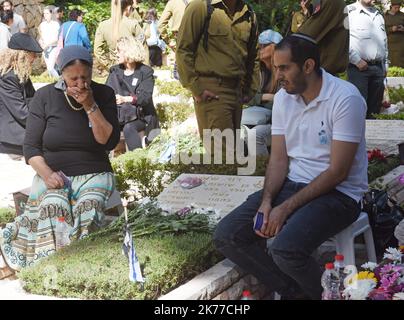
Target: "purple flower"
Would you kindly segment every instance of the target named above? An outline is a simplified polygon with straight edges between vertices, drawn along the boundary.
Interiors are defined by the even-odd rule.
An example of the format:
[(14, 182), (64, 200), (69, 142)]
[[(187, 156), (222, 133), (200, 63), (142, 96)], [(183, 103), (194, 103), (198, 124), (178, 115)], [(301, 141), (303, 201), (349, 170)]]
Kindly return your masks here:
[(391, 300), (391, 294), (388, 292), (383, 288), (378, 288), (373, 290), (369, 293), (368, 298), (371, 300)]
[(402, 174), (398, 177), (398, 181), (400, 184), (404, 184), (404, 173)]

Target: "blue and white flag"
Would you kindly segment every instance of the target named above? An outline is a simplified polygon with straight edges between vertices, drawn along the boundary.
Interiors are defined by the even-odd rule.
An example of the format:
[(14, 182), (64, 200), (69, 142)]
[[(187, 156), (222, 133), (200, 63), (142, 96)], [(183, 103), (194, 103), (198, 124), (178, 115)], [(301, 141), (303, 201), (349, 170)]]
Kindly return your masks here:
[(129, 280), (133, 282), (139, 282), (143, 283), (144, 279), (142, 275), (139, 261), (136, 252), (134, 244), (132, 235), (129, 228), (126, 228), (124, 241), (123, 246), (123, 250), (129, 261)]
[(137, 257), (132, 234), (128, 225), (127, 201), (125, 198), (121, 200), (124, 208), (125, 220), (124, 240), (122, 248), (124, 253), (128, 259), (129, 263), (129, 280), (133, 282), (137, 282), (144, 283), (144, 279), (142, 275), (139, 261)]

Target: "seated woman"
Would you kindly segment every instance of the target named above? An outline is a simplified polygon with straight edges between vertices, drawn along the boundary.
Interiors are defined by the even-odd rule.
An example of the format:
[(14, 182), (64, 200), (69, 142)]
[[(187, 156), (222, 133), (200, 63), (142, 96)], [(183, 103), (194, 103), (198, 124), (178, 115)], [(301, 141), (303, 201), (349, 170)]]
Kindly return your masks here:
[(34, 95), (35, 90), (30, 79), (33, 61), (35, 60), (37, 54), (42, 52), (40, 45), (32, 36), (24, 33), (16, 33), (10, 38), (9, 47), (0, 51), (0, 153), (14, 154), (22, 156), (23, 152), (23, 143), (28, 112), (28, 103)]
[(113, 66), (110, 71), (106, 84), (113, 88), (116, 94), (116, 102), (118, 106), (118, 118), (123, 131), (126, 143), (130, 151), (143, 146), (152, 140), (159, 132), (159, 123), (152, 97), (154, 88), (153, 68), (143, 64), (146, 53), (142, 44), (135, 39), (122, 37), (117, 43), (118, 65)]
[(259, 36), (258, 40), (260, 47), (259, 56), (261, 63), (261, 88), (250, 102), (248, 103), (249, 107), (244, 109), (242, 115), (241, 124), (248, 128), (247, 133), (251, 130), (255, 130), (256, 136), (256, 155), (268, 155), (268, 146), (270, 142), (271, 124), (270, 126), (274, 94), (279, 90), (279, 85), (275, 78), (275, 73), (273, 67), (273, 56), (275, 45), (281, 41), (283, 37), (277, 32), (269, 29), (262, 32)]
[(68, 227), (71, 240), (82, 238), (92, 231), (102, 226), (104, 215), (103, 210), (114, 188), (114, 178), (107, 152), (115, 147), (119, 140), (119, 126), (114, 92), (111, 88), (91, 81), (92, 67), (92, 58), (87, 49), (81, 46), (68, 46), (63, 49), (58, 57), (62, 73), (61, 79), (55, 84), (48, 85), (37, 91), (30, 105), (24, 147), (24, 157), (37, 173), (34, 178), (25, 212), (12, 223), (7, 224), (0, 232), (0, 250), (2, 257), (8, 268), (3, 268), (0, 277), (11, 270), (17, 270), (31, 265), (40, 259), (48, 256), (55, 251), (55, 225), (58, 217), (64, 217)]

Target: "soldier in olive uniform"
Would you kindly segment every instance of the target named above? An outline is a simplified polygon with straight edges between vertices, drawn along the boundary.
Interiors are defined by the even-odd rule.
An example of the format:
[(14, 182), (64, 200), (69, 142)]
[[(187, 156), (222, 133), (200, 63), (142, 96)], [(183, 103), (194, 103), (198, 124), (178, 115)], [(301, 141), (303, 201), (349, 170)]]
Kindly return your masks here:
[(299, 32), (298, 31), (298, 30), (302, 25), (306, 19), (307, 13), (308, 15), (308, 10), (306, 7), (306, 1), (304, 0), (299, 0), (300, 6), (301, 6), (301, 10), (296, 12), (295, 11), (292, 18), (291, 31), (293, 33)]
[(159, 32), (163, 38), (167, 40), (167, 36), (168, 30), (174, 33), (175, 37), (178, 32), (179, 28), (184, 14), (185, 8), (191, 0), (169, 0), (166, 5), (162, 14), (159, 20)]
[(386, 30), (388, 38), (388, 44), (390, 65), (399, 67), (404, 68), (404, 13), (399, 11), (402, 4), (402, 0), (392, 0), (390, 10), (386, 12), (385, 17), (385, 22)]
[(176, 59), (181, 83), (192, 92), (194, 97), (196, 114), (200, 136), (203, 137), (203, 129), (218, 129), (223, 130), (229, 128), (233, 130), (240, 129), (242, 101), (246, 102), (255, 95), (259, 86), (259, 67), (256, 20), (255, 15), (242, 0), (212, 0), (211, 5), (213, 10), (208, 24), (208, 28), (204, 30), (204, 26), (208, 13), (207, 2), (203, 0), (193, 0), (187, 7), (178, 33)]
[(349, 57), (349, 32), (346, 5), (344, 0), (305, 0), (306, 6), (308, 10), (308, 17), (297, 32), (305, 34), (316, 40), (320, 50), (320, 64), (326, 71), (334, 75), (344, 72), (347, 69)]
[[(128, 18), (131, 12), (132, 0), (122, 0), (114, 7), (111, 5), (111, 18), (103, 21), (99, 24), (96, 30), (94, 42), (94, 54), (100, 66), (107, 70), (113, 65), (116, 64), (116, 43), (119, 38), (124, 37), (130, 38), (134, 37), (143, 44), (145, 43), (145, 37), (144, 32), (140, 24), (136, 20)], [(121, 6), (121, 15), (118, 26), (114, 26), (114, 22), (112, 16), (118, 11), (116, 6)], [(117, 30), (117, 34), (114, 34), (115, 27)], [(144, 64), (148, 64), (148, 60)]]
[(140, 0), (135, 0), (133, 3), (130, 15), (129, 14), (129, 18), (134, 19), (140, 23), (141, 25), (143, 20), (144, 14), (144, 10), (141, 9), (139, 5), (142, 1)]

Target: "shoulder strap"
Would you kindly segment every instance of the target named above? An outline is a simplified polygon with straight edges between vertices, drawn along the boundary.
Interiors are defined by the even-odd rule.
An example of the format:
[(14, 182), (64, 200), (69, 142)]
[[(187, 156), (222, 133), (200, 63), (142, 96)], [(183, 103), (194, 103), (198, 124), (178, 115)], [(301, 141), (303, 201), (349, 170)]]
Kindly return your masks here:
[(254, 44), (255, 41), (254, 41), (256, 33), (257, 33), (257, 23), (255, 14), (251, 5), (247, 3), (246, 2), (250, 16), (251, 22), (251, 26), (249, 39), (248, 44), (248, 50), (250, 50)]
[(67, 31), (66, 36), (64, 38), (64, 42), (66, 42), (68, 36), (73, 26), (76, 22), (74, 21), (69, 27)]
[[(213, 14), (214, 9), (211, 3), (211, 0), (206, 0), (207, 8), (207, 15), (206, 15), (202, 31), (201, 36), (202, 38), (203, 36), (203, 46), (206, 52), (207, 50), (208, 52), (208, 30), (212, 14)], [(198, 42), (199, 44), (200, 40), (200, 38)]]

